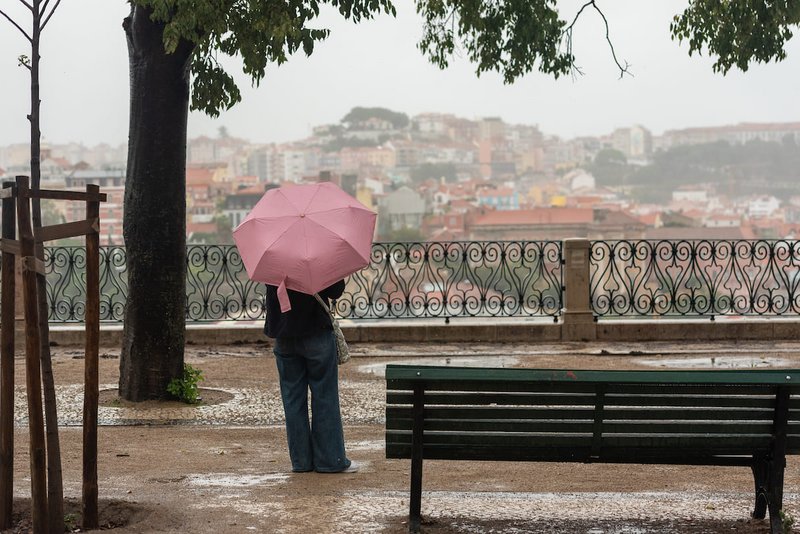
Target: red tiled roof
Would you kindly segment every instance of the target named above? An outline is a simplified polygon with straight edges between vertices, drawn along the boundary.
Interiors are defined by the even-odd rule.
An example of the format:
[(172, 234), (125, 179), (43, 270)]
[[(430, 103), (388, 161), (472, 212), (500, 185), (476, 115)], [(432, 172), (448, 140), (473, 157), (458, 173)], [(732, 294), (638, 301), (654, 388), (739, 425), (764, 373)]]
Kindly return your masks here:
[(215, 222), (194, 223), (187, 221), (187, 234), (198, 233), (213, 233), (217, 231), (217, 226)]
[(636, 225), (643, 224), (638, 218), (626, 212), (618, 210), (603, 210), (597, 218), (597, 223), (605, 226), (618, 225)]
[(653, 213), (642, 214), (637, 216), (637, 219), (642, 223), (648, 226), (654, 227), (659, 218), (660, 214), (657, 212), (651, 212)]
[(212, 183), (213, 173), (211, 169), (203, 167), (187, 167), (186, 172), (186, 182), (188, 186), (195, 185), (206, 185)]

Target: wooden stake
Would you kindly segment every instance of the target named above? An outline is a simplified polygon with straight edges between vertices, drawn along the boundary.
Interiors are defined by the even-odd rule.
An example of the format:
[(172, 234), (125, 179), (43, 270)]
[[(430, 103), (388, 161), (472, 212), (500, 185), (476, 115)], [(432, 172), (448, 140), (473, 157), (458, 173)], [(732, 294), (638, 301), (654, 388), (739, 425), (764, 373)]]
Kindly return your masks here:
[[(26, 382), (28, 405), (30, 444), (31, 486), (33, 534), (43, 534), (48, 531), (48, 516), (46, 470), (46, 451), (42, 399), (40, 355), (41, 350), (38, 317), (38, 308), (36, 271), (25, 268), (23, 274), (26, 344)], [(28, 177), (17, 176), (17, 211), (22, 257), (35, 257), (35, 243), (32, 229)]]
[[(0, 284), (0, 291), (3, 297), (0, 312), (0, 530), (10, 529), (12, 525), (14, 430), (14, 381), (15, 325), (15, 254), (8, 250), (2, 250), (2, 280)], [(2, 199), (2, 239), (13, 240), (16, 236), (16, 214), (15, 205), (16, 199), (12, 196)], [(14, 182), (5, 182), (2, 190), (14, 193)]]
[[(85, 378), (83, 424), (83, 496), (82, 506), (83, 526), (85, 530), (96, 529), (99, 523), (98, 514), (97, 449), (97, 429), (99, 390), (99, 373), (98, 369), (99, 347), (99, 232), (95, 229), (86, 234), (86, 294), (85, 317)], [(88, 220), (99, 219), (99, 201), (91, 200), (86, 202), (86, 215)], [(87, 195), (98, 197), (99, 189), (98, 185), (86, 185)]]

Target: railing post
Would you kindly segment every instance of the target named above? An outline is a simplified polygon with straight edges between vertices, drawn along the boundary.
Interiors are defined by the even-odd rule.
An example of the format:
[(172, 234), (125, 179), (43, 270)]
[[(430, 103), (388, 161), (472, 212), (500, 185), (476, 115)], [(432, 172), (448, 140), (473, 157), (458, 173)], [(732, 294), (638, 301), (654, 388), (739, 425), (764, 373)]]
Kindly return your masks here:
[(562, 340), (569, 341), (590, 341), (597, 339), (596, 325), (590, 305), (590, 272), (589, 268), (590, 252), (590, 240), (579, 238), (570, 238), (563, 241), (562, 249), (565, 263), (564, 268), (564, 307), (562, 315)]

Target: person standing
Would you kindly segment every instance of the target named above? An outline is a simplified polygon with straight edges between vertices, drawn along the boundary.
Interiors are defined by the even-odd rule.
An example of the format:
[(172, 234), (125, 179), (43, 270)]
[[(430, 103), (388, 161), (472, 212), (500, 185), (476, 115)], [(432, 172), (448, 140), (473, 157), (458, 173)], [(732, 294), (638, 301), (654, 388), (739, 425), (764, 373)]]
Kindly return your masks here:
[[(356, 472), (359, 466), (346, 457), (338, 388), (338, 359), (335, 339), (329, 314), (312, 295), (288, 290), (291, 309), (285, 313), (281, 311), (277, 286), (266, 284), (266, 317), (264, 333), (275, 340), (273, 350), (276, 361), (285, 416), (288, 446), (293, 472), (310, 472), (329, 473)], [(345, 287), (344, 279), (318, 292), (327, 303), (341, 296)], [(311, 394), (311, 418), (309, 418), (308, 401), (309, 390)]]

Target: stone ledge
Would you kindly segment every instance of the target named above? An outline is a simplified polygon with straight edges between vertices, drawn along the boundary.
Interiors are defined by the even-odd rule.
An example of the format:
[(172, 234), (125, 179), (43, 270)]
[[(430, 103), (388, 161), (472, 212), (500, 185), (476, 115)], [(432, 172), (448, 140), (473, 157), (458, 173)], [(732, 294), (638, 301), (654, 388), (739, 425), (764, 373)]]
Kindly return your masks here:
[[(800, 338), (800, 319), (772, 319), (768, 318), (742, 319), (722, 318), (715, 321), (707, 319), (685, 319), (606, 321), (577, 325), (520, 319), (469, 319), (445, 324), (441, 321), (424, 320), (364, 322), (343, 321), (342, 329), (350, 343), (474, 342), (478, 343), (588, 341), (622, 342), (643, 341), (776, 340), (795, 340)], [(267, 343), (261, 324), (217, 324), (187, 325), (186, 344), (214, 344)], [(55, 344), (67, 346), (80, 346), (84, 344), (84, 332), (82, 326), (51, 326), (50, 338)], [(101, 346), (121, 346), (122, 325), (102, 325), (100, 335)]]

